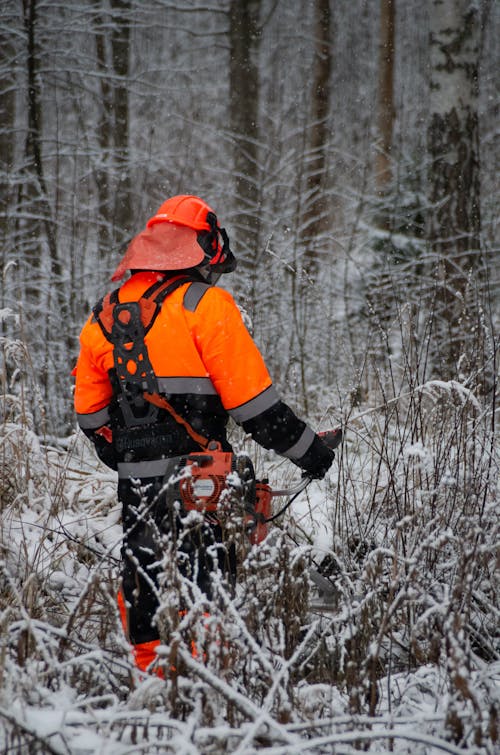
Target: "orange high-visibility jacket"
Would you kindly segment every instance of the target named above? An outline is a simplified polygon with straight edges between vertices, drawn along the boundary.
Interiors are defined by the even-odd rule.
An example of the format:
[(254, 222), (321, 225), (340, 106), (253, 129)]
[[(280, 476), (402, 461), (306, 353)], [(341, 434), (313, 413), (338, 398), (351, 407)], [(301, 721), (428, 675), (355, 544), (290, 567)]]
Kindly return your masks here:
[[(295, 461), (301, 458), (309, 449), (315, 437), (315, 433), (280, 400), (260, 352), (244, 324), (238, 308), (230, 294), (222, 289), (200, 282), (184, 283), (166, 298), (154, 323), (145, 338), (150, 360), (156, 375), (160, 392), (173, 402), (177, 398), (177, 406), (193, 407), (194, 416), (203, 411), (224, 416), (224, 425), (229, 415), (260, 443)], [(81, 348), (77, 364), (74, 403), (80, 427), (91, 437), (109, 424), (113, 393), (109, 373), (114, 364), (112, 343), (106, 338), (95, 318), (91, 316), (83, 327), (80, 337)], [(136, 301), (156, 281), (164, 277), (161, 273), (141, 272), (135, 274), (119, 289), (119, 302)], [(259, 418), (266, 418), (266, 430), (259, 429)], [(189, 422), (193, 419), (180, 411)]]

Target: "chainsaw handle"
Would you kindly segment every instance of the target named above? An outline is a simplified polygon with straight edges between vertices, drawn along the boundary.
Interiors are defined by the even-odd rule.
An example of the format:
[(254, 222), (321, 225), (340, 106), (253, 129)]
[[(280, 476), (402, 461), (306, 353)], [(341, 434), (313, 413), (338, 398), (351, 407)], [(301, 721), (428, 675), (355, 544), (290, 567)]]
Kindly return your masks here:
[(271, 489), (271, 497), (287, 496), (296, 495), (304, 490), (313, 478), (309, 476), (305, 476), (292, 487), (284, 489)]
[[(271, 489), (271, 497), (288, 496), (292, 496), (297, 495), (305, 489), (314, 478), (306, 474), (305, 474), (300, 481), (293, 485), (292, 487), (284, 489)], [(317, 434), (325, 444), (332, 450), (338, 447), (342, 441), (343, 437), (342, 429), (339, 427), (334, 429), (325, 431), (319, 432)]]

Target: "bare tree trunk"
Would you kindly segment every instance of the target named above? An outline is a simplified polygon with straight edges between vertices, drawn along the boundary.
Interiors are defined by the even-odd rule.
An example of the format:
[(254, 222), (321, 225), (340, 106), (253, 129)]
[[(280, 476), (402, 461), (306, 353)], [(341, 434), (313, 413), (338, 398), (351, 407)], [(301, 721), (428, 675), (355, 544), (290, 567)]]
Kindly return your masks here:
[(115, 14), (115, 24), (111, 38), (112, 58), (113, 69), (117, 79), (113, 94), (114, 122), (114, 153), (117, 176), (117, 182), (115, 194), (114, 221), (119, 230), (128, 235), (131, 230), (131, 195), (129, 156), (129, 102), (128, 91), (130, 32), (130, 4), (129, 0), (112, 0), (112, 7)]
[(383, 197), (386, 193), (392, 180), (391, 157), (395, 111), (394, 106), (394, 63), (395, 41), (395, 0), (380, 0), (380, 34), (378, 80), (378, 139), (375, 163), (375, 174), (378, 193)]
[[(0, 33), (0, 66), (2, 73), (0, 77), (0, 236), (4, 239), (12, 239), (9, 229), (12, 222), (12, 207), (15, 197), (15, 189), (11, 180), (11, 174), (13, 170), (15, 143), (15, 77), (12, 70), (16, 52), (15, 42), (8, 38), (8, 34), (1, 28)], [(8, 244), (2, 242), (0, 256), (3, 273), (0, 283), (0, 310), (5, 307), (6, 266), (10, 258), (11, 250)], [(0, 332), (3, 331), (4, 321), (0, 319)]]
[(261, 200), (259, 158), (259, 81), (257, 60), (261, 31), (259, 27), (260, 0), (231, 0), (230, 11), (230, 121), (234, 142), (234, 170), (237, 212), (237, 242), (252, 260), (259, 247), (260, 224), (260, 204)]
[[(34, 216), (39, 215), (45, 234), (50, 255), (53, 284), (57, 286), (60, 282), (61, 267), (57, 254), (56, 230), (49, 201), (42, 157), (42, 113), (40, 101), (39, 82), (39, 62), (36, 43), (37, 9), (37, 0), (23, 0), (23, 16), (27, 45), (27, 94), (28, 98), (27, 107), (28, 123), (25, 150), (28, 168), (31, 173), (31, 199), (39, 208), (39, 212), (32, 206), (32, 212)], [(37, 248), (34, 252), (33, 264), (38, 267), (40, 260), (41, 250)]]
[[(95, 35), (97, 64), (100, 75), (100, 85), (102, 106), (98, 131), (99, 145), (101, 153), (100, 167), (96, 176), (100, 218), (98, 235), (99, 253), (106, 256), (116, 244), (120, 244), (131, 232), (131, 192), (128, 155), (129, 145), (129, 108), (128, 87), (130, 24), (129, 18), (130, 4), (128, 0), (111, 0), (111, 15), (109, 19), (104, 15), (99, 18), (100, 23)], [(112, 29), (107, 46), (106, 42), (109, 23)]]
[(461, 361), (461, 372), (474, 368), (463, 363), (471, 336), (468, 330), (475, 318), (475, 289), (479, 267), (480, 227), (479, 135), (478, 118), (478, 68), (480, 33), (479, 10), (467, 0), (432, 0), (430, 7), (430, 51), (431, 68), (430, 121), (427, 133), (428, 149), (430, 158), (429, 177), (429, 196), (431, 204), (428, 226), (428, 237), (438, 261), (436, 267), (436, 291), (438, 311), (438, 327), (442, 327), (441, 360), (441, 372), (450, 376), (456, 376), (457, 364)]
[[(375, 226), (384, 231), (390, 231), (394, 229), (393, 195), (391, 198), (393, 129), (395, 115), (394, 98), (395, 17), (395, 0), (380, 0), (379, 48), (378, 63), (377, 107), (377, 130), (375, 148), (374, 173), (376, 191), (379, 199), (374, 217)], [(376, 278), (367, 292), (367, 301), (373, 313), (376, 313), (382, 327), (387, 328), (393, 315), (394, 300), (392, 296), (388, 296), (388, 291), (392, 289), (391, 278), (393, 271), (388, 263), (391, 259), (391, 240), (378, 251), (378, 260), (376, 268)]]
[(24, 151), (24, 165), (19, 182), (16, 237), (22, 240), (25, 279), (24, 304), (27, 333), (37, 364), (37, 373), (44, 400), (44, 415), (39, 417), (43, 429), (54, 397), (60, 388), (58, 371), (52, 369), (52, 362), (66, 364), (74, 344), (68, 324), (70, 294), (65, 284), (67, 278), (59, 254), (54, 201), (49, 194), (49, 188), (52, 177), (47, 171), (48, 162), (43, 153), (43, 112), (41, 90), (43, 75), (40, 59), (40, 4), (35, 0), (23, 0), (23, 13), (22, 17), (26, 56), (26, 106), (27, 124)]
[(306, 266), (309, 274), (313, 274), (317, 269), (317, 255), (316, 240), (328, 229), (331, 219), (331, 210), (329, 201), (325, 194), (325, 179), (327, 172), (327, 159), (326, 148), (329, 136), (328, 127), (328, 120), (330, 99), (329, 92), (332, 62), (331, 47), (331, 17), (329, 0), (316, 0), (314, 8), (315, 20), (315, 39), (310, 118), (311, 125), (308, 131), (306, 176), (306, 194), (301, 222), (301, 242), (305, 251)]
[(112, 134), (113, 130), (111, 100), (111, 86), (108, 78), (106, 46), (106, 40), (102, 31), (98, 30), (96, 34), (96, 48), (97, 66), (100, 76), (99, 80), (102, 105), (97, 131), (100, 151), (99, 160), (99, 167), (96, 173), (96, 184), (98, 199), (98, 246), (99, 256), (108, 255), (111, 244), (112, 213), (111, 206), (111, 178)]

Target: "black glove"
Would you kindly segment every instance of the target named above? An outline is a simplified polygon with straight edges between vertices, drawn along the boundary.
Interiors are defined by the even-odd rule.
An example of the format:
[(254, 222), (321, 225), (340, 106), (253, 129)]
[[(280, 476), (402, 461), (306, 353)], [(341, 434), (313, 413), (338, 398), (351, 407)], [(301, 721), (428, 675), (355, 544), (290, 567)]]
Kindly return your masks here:
[(296, 461), (297, 465), (303, 469), (305, 475), (315, 479), (322, 479), (332, 464), (335, 457), (334, 452), (326, 446), (324, 442), (316, 435), (311, 445), (306, 453), (301, 458)]
[(102, 462), (113, 470), (117, 470), (117, 460), (113, 444), (111, 441), (111, 432), (108, 439), (105, 435), (101, 433), (102, 427), (97, 432), (89, 431), (85, 432), (85, 433), (93, 443), (97, 454), (99, 458)]

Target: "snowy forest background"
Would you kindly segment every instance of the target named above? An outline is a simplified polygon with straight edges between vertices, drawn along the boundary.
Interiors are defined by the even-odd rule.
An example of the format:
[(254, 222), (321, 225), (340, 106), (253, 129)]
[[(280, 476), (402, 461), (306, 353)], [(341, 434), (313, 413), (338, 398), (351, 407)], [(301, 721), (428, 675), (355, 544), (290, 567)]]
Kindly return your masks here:
[[(498, 747), (499, 681), (498, 486), (499, 140), (500, 5), (492, 0), (153, 0), (3, 0), (0, 6), (0, 228), (2, 265), (0, 316), (1, 431), (0, 436), (0, 750), (8, 752), (274, 752), (488, 752)], [(174, 587), (164, 587), (161, 623), (166, 655), (174, 649), (182, 672), (165, 682), (135, 679), (115, 605), (120, 529), (113, 473), (100, 466), (74, 424), (71, 371), (78, 351), (78, 332), (129, 242), (165, 198), (176, 193), (197, 193), (213, 206), (229, 234), (240, 267), (227, 283), (251, 319), (253, 332), (282, 396), (318, 429), (342, 425), (346, 438), (327, 480), (310, 487), (275, 524), (268, 542), (246, 553), (235, 597), (221, 583), (207, 623), (203, 598), (189, 591), (191, 609), (182, 624), (173, 626)], [(251, 455), (259, 472), (280, 487), (297, 478), (293, 466), (259, 450), (233, 428), (235, 446)], [(334, 590), (325, 608), (307, 575), (311, 564)], [(193, 631), (206, 644), (207, 662), (192, 660), (188, 642)], [(176, 592), (191, 589), (170, 574)]]

